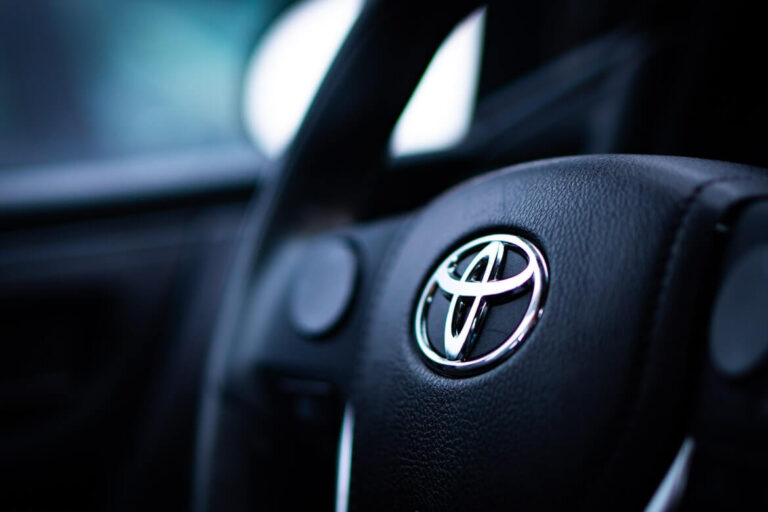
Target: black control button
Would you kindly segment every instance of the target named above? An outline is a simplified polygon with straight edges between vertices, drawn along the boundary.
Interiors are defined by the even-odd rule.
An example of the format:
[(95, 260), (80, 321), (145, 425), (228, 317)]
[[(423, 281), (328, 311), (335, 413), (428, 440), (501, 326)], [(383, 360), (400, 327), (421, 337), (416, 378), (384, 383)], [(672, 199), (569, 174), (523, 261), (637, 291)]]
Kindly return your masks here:
[(754, 371), (765, 361), (768, 354), (768, 244), (762, 244), (751, 250), (737, 261), (727, 276), (721, 289), (716, 303), (710, 331), (710, 356), (714, 367), (722, 373), (730, 377), (745, 377)]
[(357, 255), (350, 241), (342, 238), (328, 238), (314, 243), (308, 247), (300, 267), (297, 272), (290, 299), (290, 314), (294, 327), (303, 335), (309, 337), (318, 337), (328, 333), (340, 322), (351, 305), (358, 279), (358, 260)]

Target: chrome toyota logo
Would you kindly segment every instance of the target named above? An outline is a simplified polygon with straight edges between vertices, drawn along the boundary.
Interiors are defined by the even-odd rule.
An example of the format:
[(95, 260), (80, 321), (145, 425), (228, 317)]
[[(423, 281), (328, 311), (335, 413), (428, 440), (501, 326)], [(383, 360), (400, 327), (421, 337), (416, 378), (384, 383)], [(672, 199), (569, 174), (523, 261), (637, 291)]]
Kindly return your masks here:
[[(419, 348), (430, 364), (440, 371), (456, 375), (475, 373), (508, 357), (519, 347), (541, 316), (548, 277), (547, 265), (541, 252), (530, 242), (520, 237), (506, 234), (495, 234), (475, 239), (452, 252), (437, 268), (428, 281), (419, 299), (415, 317), (415, 332)], [(483, 331), (490, 309), (501, 308), (527, 299), (527, 308), (516, 305), (517, 317), (513, 313), (506, 317), (503, 310), (494, 318), (503, 324), (513, 322), (498, 340), (491, 340), (492, 346), (480, 347), (478, 341), (489, 335)], [(436, 300), (442, 300), (441, 309), (436, 306)], [(508, 266), (517, 271), (510, 276)], [(500, 335), (498, 326), (491, 334)]]

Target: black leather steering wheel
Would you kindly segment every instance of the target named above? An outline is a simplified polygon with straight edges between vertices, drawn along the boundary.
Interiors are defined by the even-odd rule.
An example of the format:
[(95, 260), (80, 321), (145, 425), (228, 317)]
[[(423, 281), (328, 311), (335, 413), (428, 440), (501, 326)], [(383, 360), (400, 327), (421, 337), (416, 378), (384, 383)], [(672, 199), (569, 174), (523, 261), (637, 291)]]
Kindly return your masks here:
[[(642, 508), (646, 505), (683, 440), (711, 296), (717, 223), (738, 205), (768, 192), (765, 175), (745, 166), (684, 158), (649, 156), (589, 156), (546, 160), (495, 171), (454, 187), (409, 215), (386, 214), (376, 187), (395, 181), (404, 192), (421, 176), (390, 176), (385, 157), (389, 133), (435, 50), (454, 24), (476, 7), (475, 2), (417, 3), (369, 1), (322, 87), (295, 142), (254, 204), (213, 343), (203, 395), (196, 465), (194, 506), (198, 511), (336, 505), (338, 510), (449, 510)], [(311, 448), (304, 440), (325, 428), (343, 430), (338, 472), (312, 464), (313, 453), (323, 460), (337, 445)], [(305, 460), (293, 468), (284, 460)]]

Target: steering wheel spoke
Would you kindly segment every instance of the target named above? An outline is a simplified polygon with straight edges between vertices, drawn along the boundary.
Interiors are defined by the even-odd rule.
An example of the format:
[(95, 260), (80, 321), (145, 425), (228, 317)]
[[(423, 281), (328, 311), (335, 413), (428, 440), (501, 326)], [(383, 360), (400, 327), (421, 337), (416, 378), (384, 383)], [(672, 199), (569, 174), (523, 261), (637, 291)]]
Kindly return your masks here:
[(256, 272), (244, 311), (244, 320), (229, 362), (227, 387), (247, 398), (253, 395), (253, 388), (261, 378), (279, 376), (295, 383), (299, 381), (324, 383), (347, 393), (357, 353), (361, 345), (359, 336), (365, 320), (367, 298), (371, 295), (387, 247), (401, 226), (402, 219), (397, 218), (373, 223), (356, 225), (319, 235), (295, 237), (277, 246), (261, 268)]

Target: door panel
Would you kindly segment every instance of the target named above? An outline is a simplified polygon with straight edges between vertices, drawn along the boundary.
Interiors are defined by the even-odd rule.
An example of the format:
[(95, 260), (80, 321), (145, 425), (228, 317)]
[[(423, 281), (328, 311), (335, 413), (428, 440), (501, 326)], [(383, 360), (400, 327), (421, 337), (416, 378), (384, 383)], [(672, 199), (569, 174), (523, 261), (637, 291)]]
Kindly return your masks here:
[(49, 220), (20, 229), (11, 221), (0, 236), (0, 372), (0, 473), (4, 509), (35, 510), (76, 507), (80, 510), (164, 505), (178, 510), (186, 505), (200, 372), (245, 202), (230, 199), (131, 213), (114, 213), (57, 223)]

